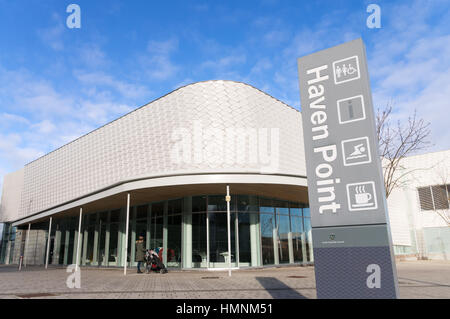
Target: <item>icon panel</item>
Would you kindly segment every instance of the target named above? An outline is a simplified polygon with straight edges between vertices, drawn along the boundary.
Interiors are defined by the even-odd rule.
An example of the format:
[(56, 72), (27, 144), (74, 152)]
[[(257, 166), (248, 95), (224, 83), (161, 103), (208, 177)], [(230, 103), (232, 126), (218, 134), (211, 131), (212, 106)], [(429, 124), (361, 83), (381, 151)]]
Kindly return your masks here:
[(344, 124), (348, 123), (362, 120), (366, 119), (364, 100), (362, 95), (359, 95), (348, 98), (337, 100), (338, 118), (340, 124)]
[(358, 138), (344, 140), (341, 142), (343, 158), (343, 162), (344, 166), (350, 166), (357, 165), (366, 164), (371, 162), (371, 157), (369, 141), (368, 137), (362, 137)]
[(360, 77), (360, 73), (358, 56), (354, 56), (350, 57), (333, 62), (334, 80), (335, 84), (339, 84), (359, 79)]
[(374, 210), (378, 208), (376, 195), (375, 184), (372, 180), (367, 182), (352, 183), (346, 185), (347, 191), (348, 207), (350, 211)]

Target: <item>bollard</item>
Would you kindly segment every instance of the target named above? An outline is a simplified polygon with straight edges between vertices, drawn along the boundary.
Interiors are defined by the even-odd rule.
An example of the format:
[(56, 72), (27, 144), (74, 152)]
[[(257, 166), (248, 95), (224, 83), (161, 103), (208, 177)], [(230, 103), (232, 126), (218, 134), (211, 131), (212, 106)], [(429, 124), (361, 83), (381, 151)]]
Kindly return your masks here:
[(21, 255), (19, 259), (19, 271), (21, 271), (23, 260), (23, 256)]

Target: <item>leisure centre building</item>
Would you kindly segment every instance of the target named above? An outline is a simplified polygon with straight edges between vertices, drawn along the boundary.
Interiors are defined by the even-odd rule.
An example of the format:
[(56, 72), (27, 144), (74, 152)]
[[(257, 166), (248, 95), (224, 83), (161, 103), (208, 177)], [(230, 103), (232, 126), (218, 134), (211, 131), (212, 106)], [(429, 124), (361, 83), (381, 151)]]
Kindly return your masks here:
[(0, 221), (5, 227), (0, 258), (2, 263), (18, 263), (21, 255), (25, 264), (52, 264), (67, 265), (76, 263), (87, 266), (123, 266), (127, 258), (127, 266), (135, 266), (135, 241), (138, 236), (144, 236), (147, 248), (159, 248), (161, 257), (166, 266), (184, 268), (228, 268), (228, 246), (226, 188), (230, 189), (231, 235), (231, 262), (233, 267), (254, 267), (283, 264), (308, 263), (313, 261), (310, 217), (307, 196), (305, 160), (300, 112), (250, 85), (229, 81), (207, 81), (184, 86), (28, 164), (20, 170), (5, 176), (0, 210)]

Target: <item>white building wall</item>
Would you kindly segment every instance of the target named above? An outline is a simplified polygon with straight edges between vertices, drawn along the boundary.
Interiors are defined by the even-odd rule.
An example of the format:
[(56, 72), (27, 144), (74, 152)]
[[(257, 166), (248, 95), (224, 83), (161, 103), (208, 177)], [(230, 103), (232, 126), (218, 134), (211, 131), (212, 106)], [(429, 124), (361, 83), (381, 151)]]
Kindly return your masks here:
[(410, 203), (408, 199), (408, 195), (405, 191), (398, 189), (400, 190), (394, 190), (391, 194), (388, 201), (388, 208), (390, 225), (392, 234), (392, 238), (394, 245), (404, 245), (409, 246), (411, 245), (410, 228), (407, 211), (411, 207)]
[(4, 176), (3, 189), (0, 205), (0, 222), (7, 222), (14, 221), (17, 217), (17, 213), (19, 212), (21, 203), (21, 196), (24, 183), (24, 170), (23, 168), (18, 171), (8, 174)]
[(408, 157), (402, 160), (401, 164), (402, 168), (399, 172), (401, 174), (408, 172), (402, 180), (401, 186), (395, 189), (391, 194), (388, 199), (389, 221), (390, 219), (393, 241), (393, 245), (408, 246), (415, 246), (412, 250), (418, 249), (419, 255), (423, 256), (427, 255), (424, 231), (434, 228), (448, 228), (443, 219), (434, 211), (422, 211), (421, 208), (417, 188), (425, 186), (450, 184), (450, 150), (445, 151), (435, 152)]

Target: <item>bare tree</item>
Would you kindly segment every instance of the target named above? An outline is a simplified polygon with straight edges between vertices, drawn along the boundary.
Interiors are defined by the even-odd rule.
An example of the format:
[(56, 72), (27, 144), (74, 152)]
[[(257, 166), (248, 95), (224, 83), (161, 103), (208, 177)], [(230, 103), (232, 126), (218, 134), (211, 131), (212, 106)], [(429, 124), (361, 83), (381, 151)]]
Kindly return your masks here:
[(386, 194), (387, 199), (392, 191), (403, 183), (404, 177), (411, 172), (402, 166), (402, 159), (418, 151), (429, 147), (430, 123), (426, 123), (423, 119), (418, 119), (416, 111), (409, 117), (407, 122), (401, 122), (399, 119), (394, 125), (391, 120), (392, 116), (392, 105), (388, 104), (384, 109), (378, 109), (376, 119), (376, 127), (379, 144), (379, 150), (382, 160), (384, 179)]

